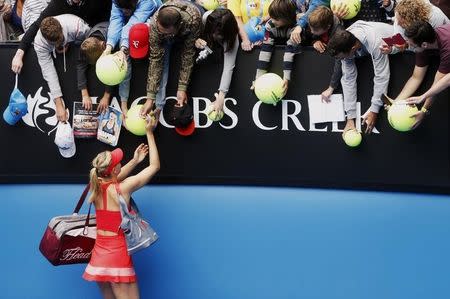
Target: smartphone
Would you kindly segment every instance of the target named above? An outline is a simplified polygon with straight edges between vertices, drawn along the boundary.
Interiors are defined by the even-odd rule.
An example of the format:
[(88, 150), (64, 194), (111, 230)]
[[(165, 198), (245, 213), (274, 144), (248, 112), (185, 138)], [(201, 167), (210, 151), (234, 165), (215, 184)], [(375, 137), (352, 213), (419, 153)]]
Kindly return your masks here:
[(389, 97), (386, 94), (382, 94), (381, 97), (381, 99), (385, 105), (390, 106), (393, 104), (394, 100)]

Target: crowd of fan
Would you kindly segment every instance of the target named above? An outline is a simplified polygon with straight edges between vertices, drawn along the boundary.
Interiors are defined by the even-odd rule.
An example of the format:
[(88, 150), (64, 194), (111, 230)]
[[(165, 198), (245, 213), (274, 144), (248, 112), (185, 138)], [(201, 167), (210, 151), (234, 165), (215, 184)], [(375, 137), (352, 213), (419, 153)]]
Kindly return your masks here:
[[(268, 71), (275, 43), (286, 45), (283, 60), (283, 76), (285, 93), (291, 83), (294, 56), (300, 52), (299, 47), (312, 46), (317, 52), (330, 55), (335, 58), (335, 65), (331, 75), (329, 86), (324, 86), (322, 100), (327, 102), (332, 94), (341, 84), (347, 121), (344, 131), (355, 128), (357, 88), (355, 57), (370, 56), (374, 67), (374, 87), (370, 107), (363, 116), (366, 133), (370, 133), (375, 125), (378, 113), (383, 106), (381, 95), (387, 92), (390, 76), (388, 55), (406, 51), (416, 52), (416, 64), (413, 72), (397, 99), (407, 99), (408, 103), (423, 104), (421, 109), (415, 116), (416, 120), (415, 127), (421, 123), (432, 104), (432, 97), (450, 85), (450, 5), (447, 1), (409, 0), (361, 0), (361, 8), (357, 16), (347, 21), (348, 7), (344, 5), (330, 7), (330, 0), (220, 0), (220, 8), (210, 11), (203, 9), (207, 0), (170, 0), (163, 3), (157, 0), (3, 0), (0, 32), (2, 41), (19, 39), (19, 47), (12, 61), (12, 72), (20, 73), (26, 51), (33, 45), (44, 77), (47, 82), (56, 107), (58, 121), (66, 121), (65, 104), (52, 56), (56, 57), (56, 52), (63, 55), (71, 43), (81, 44), (77, 70), (78, 87), (81, 93), (84, 107), (90, 109), (92, 105), (86, 78), (86, 70), (102, 55), (117, 52), (129, 65), (125, 79), (118, 85), (122, 111), (127, 114), (132, 60), (148, 57), (147, 100), (141, 111), (142, 116), (152, 111), (158, 117), (165, 103), (165, 91), (169, 70), (170, 52), (174, 44), (180, 45), (181, 64), (176, 98), (180, 107), (187, 103), (187, 91), (196, 56), (203, 48), (212, 49), (223, 56), (223, 71), (212, 109), (222, 112), (225, 97), (231, 82), (237, 52), (239, 47), (244, 51), (250, 51), (256, 46), (261, 46), (255, 79)], [(412, 97), (424, 79), (431, 56), (439, 56), (440, 63), (433, 85), (424, 95)], [(260, 25), (265, 26), (266, 32), (264, 40), (252, 43), (244, 26), (253, 17), (260, 17)], [(112, 88), (107, 86), (98, 106), (101, 112), (110, 104)], [(383, 39), (394, 37), (399, 34), (401, 42), (388, 43)]]

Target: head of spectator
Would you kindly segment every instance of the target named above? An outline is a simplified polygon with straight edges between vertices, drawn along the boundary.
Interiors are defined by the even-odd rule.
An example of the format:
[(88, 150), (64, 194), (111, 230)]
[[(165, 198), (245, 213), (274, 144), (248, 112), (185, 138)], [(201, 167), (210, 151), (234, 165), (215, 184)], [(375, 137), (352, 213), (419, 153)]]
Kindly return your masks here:
[(210, 13), (206, 19), (203, 35), (204, 35), (204, 39), (208, 45), (217, 46), (226, 45), (225, 52), (231, 50), (234, 46), (236, 39), (239, 30), (237, 22), (232, 12), (228, 9), (216, 9)]
[(173, 38), (178, 32), (180, 28), (182, 20), (182, 17), (177, 7), (172, 6), (162, 6), (159, 10), (156, 19), (156, 27), (159, 34), (166, 38)]
[(415, 52), (422, 52), (427, 49), (431, 47), (435, 43), (437, 38), (436, 33), (432, 26), (427, 22), (419, 21), (414, 23), (413, 23), (405, 29), (405, 36), (407, 37), (407, 41), (409, 45), (409, 48)]
[(274, 26), (278, 28), (287, 27), (291, 27), (295, 26), (296, 22), (296, 7), (295, 3), (291, 0), (273, 0), (269, 6), (268, 12)]
[(426, 0), (402, 0), (397, 2), (395, 10), (395, 15), (396, 21), (400, 27), (405, 28), (405, 29), (410, 26), (414, 23), (418, 21), (422, 21), (424, 22), (428, 21), (430, 16), (432, 7), (430, 3)]
[(62, 27), (58, 20), (52, 17), (47, 17), (45, 18), (44, 18), (40, 25), (40, 30), (42, 35), (45, 39), (56, 47), (62, 46), (64, 42), (64, 37)]
[(332, 11), (329, 7), (324, 6), (320, 6), (311, 12), (308, 18), (308, 23), (312, 34), (319, 36), (327, 32), (333, 26), (334, 20), (334, 15)]
[(124, 16), (129, 17), (132, 15), (136, 8), (138, 0), (114, 0), (116, 5), (120, 8)]
[(105, 49), (106, 45), (105, 41), (99, 39), (95, 37), (90, 37), (86, 39), (85, 39), (81, 45), (79, 50), (83, 53), (86, 58), (88, 64), (94, 65)]
[(342, 59), (349, 58), (353, 57), (355, 53), (361, 46), (359, 40), (350, 32), (346, 30), (338, 30), (330, 39), (327, 47), (329, 52), (331, 56), (337, 59)]

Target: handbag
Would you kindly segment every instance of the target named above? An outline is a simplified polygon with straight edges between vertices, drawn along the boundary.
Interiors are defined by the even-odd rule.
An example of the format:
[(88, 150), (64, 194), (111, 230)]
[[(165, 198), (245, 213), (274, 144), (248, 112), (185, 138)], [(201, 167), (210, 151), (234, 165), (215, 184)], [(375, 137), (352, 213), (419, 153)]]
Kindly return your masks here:
[(44, 256), (55, 266), (69, 264), (85, 263), (89, 262), (96, 238), (96, 216), (90, 214), (92, 203), (89, 206), (88, 214), (77, 215), (82, 206), (89, 191), (89, 183), (82, 194), (76, 206), (72, 215), (57, 216), (51, 219), (40, 242), (39, 249)]
[(130, 255), (140, 250), (148, 247), (155, 242), (159, 238), (157, 234), (149, 224), (148, 222), (143, 219), (136, 204), (132, 198), (130, 198), (130, 211), (128, 208), (127, 204), (121, 194), (119, 192), (119, 200), (120, 210), (122, 217), (122, 221), (120, 227), (123, 231), (126, 239), (128, 254)]

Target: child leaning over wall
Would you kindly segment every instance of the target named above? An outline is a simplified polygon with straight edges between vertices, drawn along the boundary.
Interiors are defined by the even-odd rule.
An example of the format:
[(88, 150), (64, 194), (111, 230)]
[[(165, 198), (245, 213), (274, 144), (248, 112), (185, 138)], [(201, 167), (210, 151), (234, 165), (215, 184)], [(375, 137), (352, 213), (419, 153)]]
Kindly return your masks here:
[[(257, 64), (257, 70), (255, 80), (265, 73), (266, 73), (269, 68), (270, 62), (276, 41), (286, 44), (285, 51), (283, 58), (284, 63), (283, 76), (283, 83), (284, 95), (287, 91), (289, 82), (291, 79), (291, 73), (293, 65), (294, 56), (299, 45), (291, 39), (291, 33), (296, 26), (296, 5), (290, 0), (273, 0), (269, 7), (269, 14), (270, 18), (266, 24), (266, 36), (262, 45)], [(253, 84), (251, 88), (253, 90)]]

